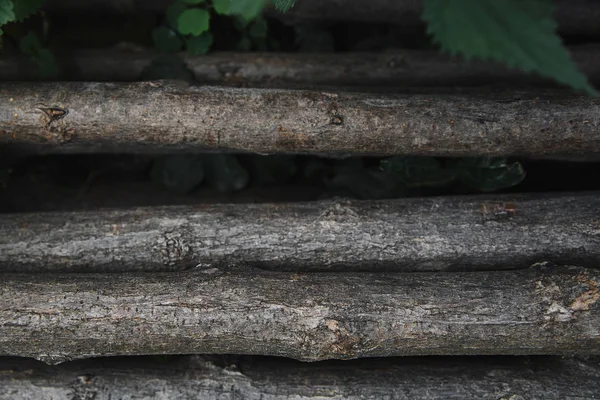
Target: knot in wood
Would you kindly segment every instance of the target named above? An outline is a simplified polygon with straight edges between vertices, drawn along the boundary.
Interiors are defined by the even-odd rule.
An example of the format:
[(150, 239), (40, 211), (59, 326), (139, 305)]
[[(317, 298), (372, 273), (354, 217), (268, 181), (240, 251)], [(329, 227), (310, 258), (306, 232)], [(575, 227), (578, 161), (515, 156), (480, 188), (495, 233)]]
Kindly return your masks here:
[(191, 248), (184, 240), (181, 233), (177, 232), (167, 232), (158, 241), (160, 251), (163, 264), (167, 266), (173, 266), (191, 256)]

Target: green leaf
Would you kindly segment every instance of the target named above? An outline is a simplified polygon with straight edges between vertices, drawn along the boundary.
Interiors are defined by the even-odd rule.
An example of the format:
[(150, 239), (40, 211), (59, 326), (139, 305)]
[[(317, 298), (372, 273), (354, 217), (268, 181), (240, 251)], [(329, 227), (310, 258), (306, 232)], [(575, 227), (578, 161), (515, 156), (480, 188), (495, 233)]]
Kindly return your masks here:
[(39, 76), (47, 78), (56, 76), (58, 73), (58, 66), (55, 58), (52, 52), (44, 46), (38, 37), (34, 32), (29, 31), (27, 35), (20, 39), (19, 44), (21, 51), (29, 56), (39, 67)]
[(150, 175), (153, 181), (160, 184), (170, 191), (183, 194), (188, 193), (198, 186), (204, 179), (205, 174), (203, 161), (201, 156), (195, 155), (173, 155), (160, 158), (155, 161), (151, 170)]
[(268, 29), (267, 23), (264, 18), (257, 18), (250, 26), (248, 32), (249, 36), (253, 39), (263, 39), (267, 37)]
[(186, 41), (186, 48), (190, 55), (204, 55), (208, 53), (213, 44), (214, 40), (213, 36), (209, 31), (201, 35), (189, 38)]
[(239, 191), (246, 187), (249, 182), (249, 174), (240, 164), (235, 156), (223, 154), (207, 154), (203, 156), (206, 173), (206, 177), (209, 184), (221, 192), (228, 192)]
[(173, 29), (178, 30), (178, 19), (181, 14), (188, 8), (186, 4), (181, 1), (176, 1), (168, 6), (166, 10), (166, 17), (169, 24)]
[(276, 9), (282, 12), (286, 12), (290, 10), (295, 4), (296, 0), (273, 0)]
[(17, 18), (16, 17), (14, 10), (13, 3), (11, 0), (0, 0), (0, 26), (13, 21)]
[(14, 7), (15, 19), (20, 22), (32, 15), (38, 12), (41, 7), (46, 0), (15, 0), (14, 3)]
[(267, 0), (231, 0), (230, 14), (242, 17), (247, 21), (253, 20), (260, 15), (265, 5)]
[(177, 29), (180, 34), (198, 36), (206, 32), (209, 28), (210, 15), (208, 11), (204, 9), (187, 9), (180, 14), (177, 20)]
[(482, 158), (469, 158), (457, 160), (456, 166), (459, 170), (459, 180), (469, 187), (485, 192), (490, 192), (514, 186), (522, 182), (526, 175), (520, 163), (516, 162), (508, 164), (506, 159), (498, 158), (480, 157)]
[(421, 187), (431, 187), (448, 185), (454, 181), (457, 176), (454, 170), (446, 168), (435, 158), (431, 157), (409, 156), (395, 156), (381, 161), (381, 168), (383, 172), (402, 182), (405, 186), (410, 188)]
[(553, 0), (424, 0), (422, 17), (428, 24), (428, 32), (433, 36), (433, 40), (441, 45), (442, 49), (452, 54), (461, 54), (468, 58), (490, 59), (527, 72), (534, 72), (593, 95), (598, 95), (597, 91), (590, 85), (585, 75), (579, 72), (556, 32), (556, 24), (553, 19)]
[(216, 13), (222, 15), (229, 15), (230, 13), (232, 0), (213, 0), (213, 6)]
[(160, 26), (162, 27), (155, 28), (152, 33), (152, 37), (155, 47), (159, 50), (168, 53), (174, 53), (179, 51), (183, 48), (183, 43), (180, 37), (171, 29), (165, 26)]

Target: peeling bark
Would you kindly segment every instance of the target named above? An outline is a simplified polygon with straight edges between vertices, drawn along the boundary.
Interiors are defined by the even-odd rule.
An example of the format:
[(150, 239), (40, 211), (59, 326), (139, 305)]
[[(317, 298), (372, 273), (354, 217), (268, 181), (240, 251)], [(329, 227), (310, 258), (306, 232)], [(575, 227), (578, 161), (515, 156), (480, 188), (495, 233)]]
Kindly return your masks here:
[(79, 274), (4, 274), (0, 287), (0, 355), (33, 357), (51, 363), (96, 356), (155, 354), (238, 354), (283, 356), (306, 361), (413, 355), (600, 355), (600, 271), (578, 267), (555, 267), (544, 264), (517, 271), (373, 274), (369, 273), (323, 273), (291, 274), (240, 268), (211, 268), (169, 273)]
[(411, 400), (456, 399), (464, 400), (499, 399), (562, 400), (568, 398), (593, 399), (600, 391), (600, 359), (568, 359), (556, 357), (468, 358), (395, 358), (337, 362), (325, 362), (309, 364), (263, 357), (219, 358), (194, 356), (172, 358), (163, 362), (147, 357), (85, 360), (51, 366), (24, 359), (0, 359), (0, 398), (13, 400), (36, 399), (93, 399), (97, 400), (120, 399), (230, 399), (265, 400), (299, 398), (308, 400), (325, 398), (334, 400), (383, 399)]
[(195, 266), (214, 267), (243, 264), (271, 270), (295, 272), (320, 271), (454, 271), (523, 268), (539, 261), (549, 261), (595, 267), (600, 261), (600, 243), (598, 213), (600, 198), (597, 193), (572, 195), (518, 195), (420, 198), (382, 201), (334, 201), (288, 204), (223, 204), (76, 212), (5, 214), (0, 221), (0, 272), (24, 272), (165, 271), (189, 269)]
[[(212, 53), (203, 56), (179, 55), (201, 84), (282, 88), (331, 87), (336, 86), (362, 88), (383, 88), (396, 87), (400, 92), (403, 86), (468, 86), (504, 83), (508, 84), (533, 83), (550, 86), (553, 81), (505, 67), (497, 63), (473, 61), (466, 62), (459, 58), (446, 56), (431, 50), (390, 50), (383, 52), (322, 53), (274, 53), (234, 52)], [(68, 81), (138, 81), (143, 72), (160, 54), (137, 47), (119, 47), (114, 49), (92, 50), (57, 53), (58, 60), (62, 73), (57, 79)], [(39, 68), (29, 57), (4, 57), (0, 61), (0, 80), (11, 81), (39, 80)], [(594, 83), (600, 83), (600, 47), (596, 44), (576, 46), (569, 49), (579, 69)]]
[(87, 149), (168, 148), (246, 151), (264, 154), (277, 153), (303, 153), (377, 155), (404, 154), (447, 156), (491, 155), (534, 155), (560, 153), (600, 152), (600, 135), (597, 118), (600, 108), (597, 99), (573, 95), (560, 91), (528, 93), (483, 91), (385, 95), (304, 91), (202, 87), (183, 87), (165, 83), (148, 82), (135, 84), (81, 83), (3, 84), (0, 90), (0, 143), (29, 144), (75, 151), (78, 147)]

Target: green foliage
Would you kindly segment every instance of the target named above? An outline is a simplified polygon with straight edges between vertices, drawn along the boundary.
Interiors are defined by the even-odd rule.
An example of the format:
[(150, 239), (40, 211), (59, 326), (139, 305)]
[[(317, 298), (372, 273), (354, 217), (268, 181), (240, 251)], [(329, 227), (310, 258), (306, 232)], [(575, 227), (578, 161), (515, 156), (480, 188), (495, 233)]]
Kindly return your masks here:
[(295, 4), (296, 0), (273, 0), (274, 6), (275, 4), (276, 9), (282, 12), (286, 12), (290, 10)]
[(14, 6), (11, 0), (0, 0), (0, 26), (13, 21), (17, 18), (16, 17), (14, 10)]
[(407, 188), (442, 187), (458, 183), (470, 189), (483, 192), (494, 191), (518, 185), (525, 177), (525, 172), (519, 162), (509, 163), (505, 158), (491, 158), (487, 157), (450, 159), (442, 161), (432, 157), (402, 156), (397, 156), (381, 161), (381, 167), (382, 171), (400, 182)]
[(177, 30), (183, 35), (199, 36), (208, 30), (209, 28), (210, 15), (208, 11), (204, 9), (194, 8), (183, 10), (183, 12), (177, 17)]
[(30, 16), (38, 12), (38, 11), (46, 0), (14, 0), (14, 5), (15, 21), (21, 22)]
[(453, 55), (462, 54), (468, 59), (474, 58), (495, 60), (527, 72), (534, 72), (593, 95), (598, 95), (597, 91), (590, 85), (586, 77), (579, 71), (556, 33), (556, 25), (552, 16), (554, 8), (552, 0), (425, 0), (422, 18), (428, 23), (428, 31), (443, 50)]
[(209, 31), (201, 35), (189, 38), (186, 41), (186, 49), (189, 54), (196, 55), (204, 55), (208, 53), (213, 44), (214, 40), (213, 36)]
[(183, 46), (183, 42), (180, 37), (176, 32), (169, 28), (165, 26), (161, 26), (153, 30), (152, 37), (155, 47), (159, 50), (163, 52), (169, 53), (173, 53), (177, 52), (181, 50)]
[(31, 31), (20, 40), (19, 44), (21, 51), (30, 57), (38, 66), (41, 77), (52, 77), (56, 76), (58, 72), (58, 68), (55, 57), (49, 49), (45, 48), (38, 37), (34, 32)]

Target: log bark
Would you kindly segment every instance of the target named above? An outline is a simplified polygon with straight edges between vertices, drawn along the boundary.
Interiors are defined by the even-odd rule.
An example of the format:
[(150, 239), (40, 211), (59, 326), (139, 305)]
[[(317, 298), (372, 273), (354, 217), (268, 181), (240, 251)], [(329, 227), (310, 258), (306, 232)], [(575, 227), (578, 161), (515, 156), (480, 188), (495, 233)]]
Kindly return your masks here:
[(221, 268), (242, 264), (270, 270), (296, 272), (323, 271), (394, 271), (398, 272), (488, 270), (527, 267), (538, 261), (549, 261), (595, 267), (600, 261), (600, 241), (598, 219), (600, 196), (596, 193), (572, 195), (521, 195), (421, 198), (384, 201), (314, 202), (291, 204), (224, 204), (77, 212), (5, 214), (0, 221), (0, 272), (36, 272), (165, 271), (190, 269), (196, 266)]
[(4, 274), (0, 287), (0, 355), (33, 357), (50, 363), (96, 356), (170, 354), (236, 354), (282, 356), (307, 361), (412, 355), (600, 355), (600, 271), (578, 267), (557, 267), (539, 264), (529, 269), (514, 271), (373, 274), (369, 273), (318, 273), (300, 274), (280, 273), (242, 268), (212, 268), (170, 273), (80, 274)]
[[(256, 53), (218, 52), (203, 56), (179, 55), (194, 74), (197, 81), (203, 84), (219, 85), (282, 88), (333, 87), (380, 88), (415, 86), (470, 86), (499, 83), (553, 85), (550, 80), (507, 68), (497, 63), (472, 61), (466, 62), (460, 58), (446, 56), (431, 50), (391, 50), (383, 52), (322, 53)], [(76, 51), (56, 53), (62, 73), (57, 79), (67, 81), (138, 81), (143, 72), (160, 54), (142, 48), (121, 46), (113, 49)], [(0, 61), (0, 80), (9, 81), (39, 80), (39, 67), (28, 57), (5, 56)], [(569, 49), (580, 70), (588, 76), (592, 83), (600, 83), (600, 47), (596, 44), (573, 46)]]
[(162, 148), (243, 151), (259, 153), (305, 153), (371, 155), (405, 154), (447, 156), (467, 156), (534, 155), (560, 153), (600, 152), (600, 137), (597, 119), (600, 109), (598, 100), (561, 91), (527, 93), (482, 91), (387, 95), (256, 89), (238, 89), (211, 87), (187, 87), (161, 82), (146, 82), (133, 84), (77, 83), (4, 84), (0, 89), (0, 143), (31, 144), (73, 151), (82, 147), (90, 149)]
[(244, 357), (225, 363), (212, 357), (191, 356), (171, 358), (162, 362), (148, 357), (85, 360), (51, 366), (24, 359), (0, 359), (0, 398), (13, 400), (36, 399), (93, 399), (97, 400), (120, 399), (229, 399), (266, 400), (300, 398), (308, 400), (325, 398), (334, 400), (383, 399), (411, 400), (458, 399), (462, 400), (501, 399), (560, 400), (568, 398), (593, 399), (600, 393), (600, 360), (593, 359), (547, 357), (479, 358), (399, 358), (317, 363), (308, 364), (264, 357)]
[[(328, 21), (373, 22), (395, 24), (413, 28), (421, 25), (420, 17), (422, 6), (422, 0), (372, 0), (366, 8), (362, 0), (298, 0), (294, 8), (284, 15), (273, 10), (267, 10), (270, 17), (279, 18), (292, 23), (296, 23), (304, 21)], [(130, 14), (145, 12), (162, 13), (171, 2), (167, 0), (88, 0), (84, 2), (77, 0), (48, 0), (44, 7), (46, 11), (58, 13), (107, 13)], [(561, 33), (569, 35), (587, 35), (596, 36), (600, 34), (600, 28), (597, 22), (600, 18), (600, 5), (594, 0), (554, 0), (557, 6), (555, 16)]]

